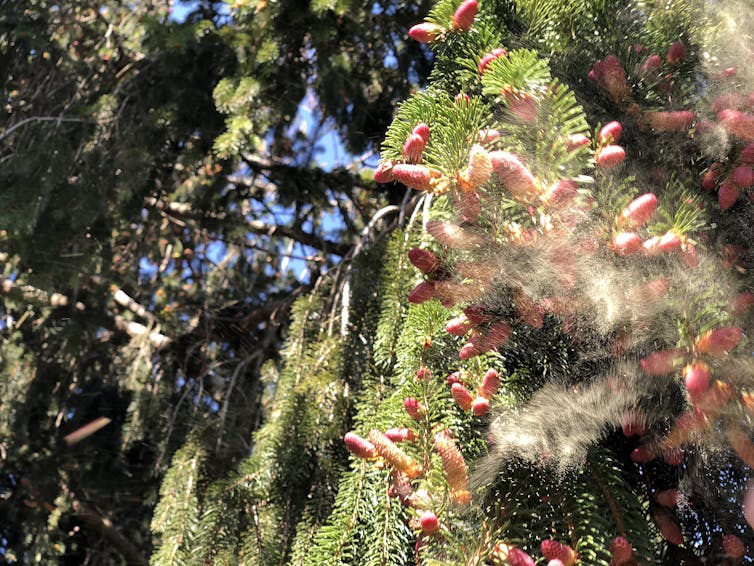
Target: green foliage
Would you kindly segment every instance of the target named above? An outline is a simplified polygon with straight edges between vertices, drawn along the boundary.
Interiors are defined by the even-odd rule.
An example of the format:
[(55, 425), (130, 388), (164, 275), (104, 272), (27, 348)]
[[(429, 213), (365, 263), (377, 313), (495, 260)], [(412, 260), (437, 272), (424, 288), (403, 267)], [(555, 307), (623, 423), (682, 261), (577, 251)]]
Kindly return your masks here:
[(483, 88), (483, 94), (497, 96), (505, 89), (535, 91), (544, 89), (550, 81), (550, 74), (546, 61), (541, 60), (535, 51), (522, 49), (510, 52), (507, 56), (499, 57), (490, 63), (482, 78)]
[[(471, 30), (452, 30), (451, 19), (461, 0), (420, 3), (341, 0), (201, 2), (179, 23), (155, 2), (21, 0), (0, 14), (0, 75), (6, 113), (0, 119), (1, 374), (0, 431), (0, 533), (5, 559), (22, 563), (144, 563), (149, 552), (153, 564), (491, 564), (497, 543), (515, 544), (541, 561), (540, 541), (550, 537), (575, 547), (582, 564), (609, 564), (612, 537), (626, 536), (639, 563), (680, 563), (694, 552), (721, 563), (720, 534), (748, 532), (740, 513), (740, 489), (749, 473), (727, 450), (730, 425), (750, 427), (751, 364), (738, 357), (709, 359), (719, 383), (713, 401), (688, 395), (680, 372), (642, 386), (639, 358), (660, 348), (682, 347), (690, 360), (705, 356), (698, 339), (706, 331), (735, 324), (751, 335), (751, 318), (737, 318), (729, 299), (751, 285), (749, 205), (742, 200), (728, 211), (712, 211), (715, 197), (698, 192), (698, 175), (715, 159), (729, 175), (748, 140), (730, 135), (653, 130), (646, 111), (694, 109), (697, 121), (715, 118), (706, 99), (721, 94), (749, 95), (750, 73), (740, 62), (741, 42), (729, 40), (732, 3), (721, 16), (708, 14), (703, 3), (599, 0), (482, 0)], [(322, 143), (333, 133), (351, 152), (372, 151), (383, 137), (382, 160), (400, 164), (406, 139), (420, 122), (430, 125), (430, 138), (420, 161), (442, 177), (433, 196), (391, 185), (376, 187), (362, 167), (369, 153), (336, 168), (318, 161)], [(684, 240), (674, 254), (617, 256), (607, 244), (621, 227), (617, 217), (633, 197), (656, 191), (660, 210), (643, 226), (632, 227), (645, 239), (672, 231)], [(638, 445), (663, 453), (678, 416), (701, 406), (709, 423), (683, 467), (635, 464), (628, 455)], [(417, 467), (414, 479), (398, 477), (388, 455), (363, 460), (347, 453), (342, 435), (408, 427), (417, 437), (398, 445)], [(498, 170), (473, 187), (462, 174), (479, 148), (518, 155), (532, 194), (516, 194), (514, 181)], [(487, 414), (475, 415), (452, 396), (447, 377), (455, 371), (476, 402), (487, 369), (498, 369), (502, 383)], [(620, 436), (621, 415), (589, 404), (589, 393), (598, 388), (622, 409), (645, 410), (650, 431), (640, 442)], [(608, 170), (597, 165), (600, 124), (620, 119), (629, 160)], [(487, 433), (502, 428), (556, 449), (520, 459), (487, 444)], [(625, 71), (630, 102), (586, 77), (593, 65), (613, 54)], [(452, 433), (452, 456), (486, 481), (468, 500), (463, 473), (452, 477), (439, 447)], [(511, 320), (510, 337), (471, 360), (458, 349), (488, 338), (499, 320)], [(444, 325), (472, 304), (486, 317), (466, 338), (449, 334)], [(682, 549), (664, 541), (653, 521), (676, 513), (687, 537)], [(444, 33), (427, 47), (406, 39), (407, 30), (427, 15)], [(443, 267), (421, 275), (406, 258), (414, 246), (435, 251)], [(691, 497), (677, 510), (661, 510), (656, 491), (670, 485), (683, 487)], [(635, 291), (666, 274), (671, 283), (660, 305)], [(552, 196), (561, 181), (580, 183), (573, 201), (559, 206)], [(406, 296), (419, 281), (438, 294), (420, 304), (408, 304)], [(436, 535), (422, 534), (418, 516), (435, 511), (442, 526)], [(688, 51), (683, 61), (667, 61), (668, 46), (680, 38)], [(561, 465), (551, 453), (573, 448), (586, 455)], [(508, 50), (480, 73), (479, 60), (498, 47)], [(694, 244), (699, 248), (696, 270), (679, 260)], [(459, 229), (448, 245), (424, 232)], [(650, 53), (661, 58), (656, 75), (641, 70)], [(425, 411), (413, 419), (403, 405), (414, 397)], [(591, 143), (573, 151), (572, 136), (593, 133)], [(492, 127), (501, 137), (483, 142), (480, 132)], [(525, 313), (527, 300), (540, 301), (543, 311)], [(590, 274), (569, 284), (569, 269)], [(601, 322), (603, 304), (616, 318)], [(723, 270), (717, 248), (728, 254)], [(721, 73), (736, 64), (739, 75)]]
[(17, 344), (20, 336), (16, 335), (15, 340), (11, 337), (3, 348), (2, 365), (2, 377), (1, 386), (2, 411), (0, 411), (0, 438), (10, 439), (14, 436), (22, 438), (29, 433), (24, 429), (16, 426), (17, 418), (16, 412), (21, 409), (36, 372), (32, 361), (24, 358), (24, 350)]
[(533, 555), (539, 552), (536, 541), (553, 538), (569, 545), (576, 550), (584, 564), (597, 564), (605, 566), (610, 562), (609, 544), (615, 536), (624, 536), (632, 543), (636, 558), (646, 565), (656, 563), (659, 547), (655, 546), (656, 534), (646, 521), (646, 502), (634, 492), (615, 458), (606, 449), (598, 449), (591, 454), (583, 470), (574, 471), (561, 475), (551, 470), (519, 466), (514, 466), (496, 480), (486, 496), (487, 513), (501, 517), (503, 523), (499, 537), (525, 549)]
[(151, 562), (156, 565), (165, 564), (189, 564), (193, 539), (197, 535), (200, 519), (198, 492), (202, 478), (201, 472), (206, 455), (206, 451), (198, 438), (193, 437), (188, 439), (182, 448), (176, 452), (160, 489), (160, 502), (156, 507), (151, 527), (153, 531), (161, 536)]
[(396, 351), (396, 342), (399, 336), (406, 308), (404, 299), (410, 290), (414, 274), (409, 267), (407, 256), (408, 251), (416, 241), (408, 234), (400, 230), (395, 230), (391, 236), (385, 256), (383, 278), (380, 285), (378, 294), (380, 299), (380, 315), (374, 340), (374, 361), (377, 367), (386, 372), (395, 365)]
[(327, 522), (315, 536), (313, 546), (308, 549), (305, 564), (316, 565), (352, 564), (356, 562), (367, 564), (410, 564), (410, 555), (407, 548), (411, 546), (412, 536), (406, 525), (406, 510), (395, 500), (387, 497), (387, 478), (384, 472), (375, 470), (368, 463), (354, 463), (350, 471), (345, 473), (340, 483), (334, 509)]

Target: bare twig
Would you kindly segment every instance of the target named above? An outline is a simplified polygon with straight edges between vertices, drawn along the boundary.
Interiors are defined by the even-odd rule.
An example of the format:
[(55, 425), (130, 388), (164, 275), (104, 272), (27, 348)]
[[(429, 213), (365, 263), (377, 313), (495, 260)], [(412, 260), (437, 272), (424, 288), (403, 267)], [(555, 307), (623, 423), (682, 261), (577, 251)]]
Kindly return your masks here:
[(115, 302), (128, 309), (135, 314), (145, 319), (152, 324), (156, 323), (156, 319), (154, 315), (144, 307), (137, 302), (120, 288), (115, 285), (111, 285), (110, 289), (113, 295)]
[(129, 321), (119, 316), (115, 316), (115, 324), (117, 328), (132, 337), (138, 337), (148, 335), (148, 338), (151, 345), (157, 349), (163, 348), (169, 345), (172, 341), (169, 337), (156, 331), (152, 330), (146, 326), (134, 321)]
[(232, 375), (219, 416), (220, 420), (220, 426), (217, 439), (216, 449), (219, 450), (221, 446), (224, 432), (224, 427), (230, 401), (237, 380), (240, 374), (244, 371), (248, 364), (256, 358), (259, 358), (262, 354), (262, 350), (258, 350), (238, 363)]
[(11, 135), (15, 130), (29, 123), (49, 121), (61, 123), (62, 122), (87, 123), (93, 123), (92, 121), (78, 118), (71, 118), (48, 116), (32, 116), (18, 122), (0, 134), (0, 142)]

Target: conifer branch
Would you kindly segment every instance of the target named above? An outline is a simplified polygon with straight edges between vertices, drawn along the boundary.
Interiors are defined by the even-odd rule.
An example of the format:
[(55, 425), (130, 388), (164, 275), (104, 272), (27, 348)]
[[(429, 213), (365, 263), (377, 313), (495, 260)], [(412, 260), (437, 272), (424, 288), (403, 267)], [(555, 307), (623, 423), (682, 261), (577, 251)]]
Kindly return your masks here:
[[(71, 509), (74, 515), (88, 530), (105, 538), (124, 558), (128, 566), (146, 566), (147, 562), (135, 546), (121, 534), (111, 521), (87, 504), (74, 497), (71, 501)], [(21, 478), (19, 483), (34, 497), (47, 512), (52, 513), (56, 507), (47, 501), (39, 490), (28, 478)], [(63, 485), (63, 492), (68, 493), (68, 487)]]
[[(9, 279), (0, 276), (0, 293), (14, 299), (45, 307), (61, 307), (71, 304), (71, 300), (66, 296), (58, 292), (48, 293), (48, 292), (30, 285), (17, 284)], [(75, 302), (73, 305), (75, 309), (80, 311), (86, 308), (81, 302)]]
[(590, 474), (594, 479), (606, 500), (618, 528), (619, 533), (624, 537), (627, 537), (625, 526), (618, 508), (615, 501), (605, 483), (588, 460), (586, 466), (588, 467)]
[(120, 533), (110, 520), (104, 517), (90, 506), (85, 503), (75, 499), (71, 503), (75, 516), (88, 530), (101, 535), (110, 545), (122, 555), (126, 562), (127, 566), (146, 566), (148, 562), (134, 545)]
[[(0, 277), (0, 293), (15, 300), (19, 300), (40, 306), (51, 307), (55, 308), (70, 305), (71, 301), (67, 296), (57, 292), (50, 293), (30, 285), (20, 285), (6, 278)], [(163, 348), (171, 342), (170, 338), (156, 331), (151, 331), (145, 326), (134, 321), (129, 321), (116, 315), (115, 320), (115, 327), (132, 337), (137, 337), (149, 333), (149, 340), (155, 348)], [(153, 325), (156, 320), (154, 315), (141, 306), (123, 291), (115, 286), (111, 287), (114, 300), (119, 304), (127, 308), (136, 314), (145, 318)], [(72, 304), (79, 311), (85, 310), (85, 305), (78, 301)]]

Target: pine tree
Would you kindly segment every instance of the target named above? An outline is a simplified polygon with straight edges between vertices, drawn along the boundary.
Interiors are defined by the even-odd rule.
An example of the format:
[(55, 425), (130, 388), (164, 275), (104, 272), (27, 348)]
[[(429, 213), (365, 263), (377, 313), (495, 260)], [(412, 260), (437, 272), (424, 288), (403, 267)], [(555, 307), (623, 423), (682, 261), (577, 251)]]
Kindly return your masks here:
[[(22, 2), (24, 10), (0, 14), (8, 118), (2, 123), (3, 249), (2, 403), (0, 410), (1, 547), (8, 561), (115, 563), (196, 564), (734, 564), (751, 561), (752, 369), (747, 349), (751, 322), (751, 202), (754, 133), (748, 34), (739, 23), (746, 5), (602, 0), (441, 0), (433, 7), (393, 3), (232, 1), (230, 19), (209, 0), (180, 25), (152, 3), (91, 2)], [(353, 152), (365, 150), (386, 130), (375, 172), (323, 169), (314, 160), (317, 137), (289, 129), (308, 88)], [(278, 281), (287, 252), (281, 238), (317, 251), (309, 282)], [(336, 209), (345, 219), (342, 234), (324, 234), (323, 217)], [(290, 211), (294, 221), (269, 223), (270, 209)], [(426, 88), (415, 87), (429, 60), (434, 63)], [(220, 263), (210, 250), (226, 244)], [(396, 96), (406, 99), (391, 116)]]
[[(274, 414), (273, 404), (286, 395), (300, 404), (310, 400), (305, 392), (272, 393), (291, 374), (278, 368), (294, 299), (319, 291), (317, 302), (336, 314), (342, 303), (345, 267), (375, 230), (397, 218), (395, 205), (369, 224), (376, 213), (403, 195), (402, 191), (379, 190), (360, 160), (378, 145), (396, 101), (425, 79), (427, 53), (414, 43), (395, 43), (395, 31), (419, 16), (415, 4), (384, 2), (383, 16), (366, 7), (319, 3), (300, 10), (296, 3), (243, 6), (215, 1), (0, 0), (0, 86), (4, 102), (0, 123), (0, 487), (0, 561), (45, 564), (143, 564), (150, 560), (216, 560), (239, 553), (226, 539), (248, 533), (250, 485), (260, 485), (257, 493), (281, 493), (235, 472), (257, 465), (246, 461), (258, 440), (262, 454), (272, 453), (288, 437), (257, 429)], [(318, 374), (325, 391), (307, 382), (313, 396), (337, 413), (349, 397), (326, 378), (351, 351), (334, 342), (342, 329), (336, 316), (323, 317), (333, 343), (324, 349), (310, 343), (317, 335), (308, 324), (303, 351), (333, 354)], [(334, 166), (318, 159), (319, 147), (328, 131), (347, 142), (354, 155)], [(346, 449), (338, 442), (330, 445), (331, 469), (322, 472), (324, 489), (317, 501), (328, 501)], [(336, 86), (323, 71), (353, 68), (348, 81)], [(292, 503), (281, 512), (295, 524), (302, 506)], [(181, 22), (170, 9), (193, 4)], [(375, 68), (390, 56), (395, 60), (388, 73)], [(303, 429), (316, 429), (320, 415), (314, 413)], [(297, 470), (305, 496), (308, 492), (304, 468)], [(301, 55), (319, 51), (319, 63)], [(312, 465), (321, 446), (310, 446)], [(358, 125), (346, 136), (346, 123)]]
[[(374, 378), (364, 379), (344, 445), (352, 452), (328, 518), (315, 530), (311, 513), (302, 512), (289, 561), (310, 564), (734, 564), (744, 561), (752, 542), (747, 484), (751, 460), (751, 363), (745, 347), (752, 303), (748, 280), (750, 156), (750, 77), (735, 49), (730, 20), (693, 3), (441, 1), (407, 34), (434, 51), (435, 64), (428, 88), (404, 101), (387, 132), (376, 180), (401, 183), (414, 192), (415, 211), (387, 254), (376, 333), (371, 340)], [(398, 274), (410, 268), (415, 267), (410, 285)]]

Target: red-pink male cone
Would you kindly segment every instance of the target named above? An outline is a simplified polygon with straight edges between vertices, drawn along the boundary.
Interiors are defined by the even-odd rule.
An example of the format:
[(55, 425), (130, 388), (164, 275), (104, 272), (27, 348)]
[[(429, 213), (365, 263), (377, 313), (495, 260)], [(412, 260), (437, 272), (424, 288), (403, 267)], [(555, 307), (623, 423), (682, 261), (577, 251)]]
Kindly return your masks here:
[(658, 245), (660, 241), (661, 237), (659, 236), (654, 236), (644, 241), (642, 245), (643, 251), (646, 255), (652, 255), (656, 254), (659, 250), (658, 249)]
[(458, 173), (457, 177), (462, 191), (466, 192), (470, 192), (474, 191), (490, 179), (492, 172), (492, 165), (490, 157), (487, 151), (480, 144), (476, 144), (470, 149), (467, 167)]
[(429, 274), (439, 269), (442, 265), (435, 253), (430, 250), (421, 248), (413, 247), (408, 252), (408, 258), (411, 263), (424, 274)]
[(489, 410), (490, 406), (489, 399), (479, 396), (472, 402), (471, 409), (475, 416), (483, 416), (487, 414)]
[(657, 251), (668, 253), (677, 249), (681, 246), (682, 242), (681, 238), (674, 231), (669, 231), (660, 237), (656, 247)]
[(628, 227), (641, 227), (650, 219), (656, 210), (657, 206), (657, 197), (652, 193), (645, 193), (632, 201), (621, 213), (618, 219), (618, 225)]
[(416, 433), (412, 430), (408, 428), (402, 427), (397, 427), (386, 430), (384, 434), (390, 440), (394, 442), (414, 441), (417, 437)]
[(667, 62), (672, 65), (677, 65), (685, 58), (686, 54), (686, 48), (684, 44), (680, 39), (671, 45), (668, 51), (666, 58)]
[(348, 450), (357, 457), (363, 459), (369, 459), (376, 458), (378, 455), (376, 448), (372, 443), (353, 432), (347, 432), (344, 437), (344, 442)]
[(629, 563), (633, 560), (633, 550), (630, 542), (624, 537), (620, 536), (612, 540), (610, 548), (612, 555), (612, 563), (616, 566), (623, 566)]
[(611, 144), (618, 143), (622, 134), (622, 126), (620, 122), (616, 121), (611, 121), (603, 126), (598, 133), (598, 142), (601, 144)]
[(742, 292), (733, 299), (731, 303), (731, 310), (734, 316), (738, 316), (754, 306), (754, 294), (750, 292)]
[(631, 89), (626, 80), (625, 72), (619, 60), (613, 55), (609, 55), (602, 61), (597, 61), (587, 76), (598, 85), (606, 90), (612, 101), (616, 103), (622, 103), (631, 97)]
[(642, 64), (640, 70), (641, 74), (645, 76), (654, 76), (657, 70), (662, 64), (662, 59), (658, 54), (653, 54), (646, 59)]
[(742, 331), (741, 327), (731, 326), (709, 331), (699, 337), (696, 343), (696, 348), (700, 353), (718, 356), (726, 354), (737, 346), (742, 336)]
[(744, 557), (746, 552), (746, 548), (740, 538), (734, 535), (726, 535), (723, 539), (723, 547), (727, 555), (736, 560)]
[(693, 111), (654, 111), (650, 112), (645, 112), (642, 117), (643, 124), (653, 130), (664, 132), (676, 132), (688, 130), (692, 125), (695, 119), (696, 115)]
[(683, 359), (683, 354), (678, 350), (665, 350), (653, 352), (641, 359), (640, 364), (643, 372), (648, 375), (662, 376), (674, 373), (678, 365)]
[(484, 129), (479, 131), (477, 138), (478, 143), (485, 145), (490, 144), (500, 138), (501, 136), (500, 132), (494, 129), (488, 128), (490, 129)]
[(570, 152), (585, 146), (589, 145), (590, 141), (586, 135), (582, 134), (572, 134), (574, 135), (569, 135), (566, 141), (566, 149)]
[(492, 561), (495, 566), (535, 566), (535, 561), (526, 553), (522, 550), (512, 545), (500, 542), (494, 548), (491, 557)]
[(732, 109), (739, 110), (743, 108), (745, 104), (745, 99), (740, 95), (736, 93), (725, 93), (716, 97), (711, 103), (710, 108), (715, 113), (728, 109)]
[(600, 149), (595, 156), (596, 165), (603, 169), (611, 169), (616, 167), (624, 162), (626, 157), (625, 149), (621, 146), (617, 145), (607, 145)]
[(471, 331), (473, 325), (471, 323), (465, 315), (461, 315), (451, 320), (446, 323), (445, 330), (450, 334), (456, 336), (462, 336), (466, 334)]
[(742, 163), (750, 165), (754, 164), (754, 143), (750, 143), (743, 147), (740, 153), (739, 158)]
[(718, 192), (718, 204), (721, 210), (727, 210), (735, 204), (739, 198), (742, 190), (735, 184), (729, 176), (720, 185)]
[(656, 492), (654, 497), (658, 504), (668, 508), (672, 508), (677, 506), (682, 496), (681, 492), (677, 489), (667, 489)]
[(431, 43), (438, 39), (443, 34), (444, 30), (441, 26), (431, 23), (424, 23), (418, 24), (409, 29), (408, 35), (414, 40), (421, 43)]
[(631, 232), (620, 232), (614, 236), (611, 243), (611, 247), (616, 254), (624, 256), (633, 254), (641, 250), (643, 242), (642, 238), (637, 233)]
[(437, 291), (433, 281), (422, 281), (408, 294), (408, 302), (416, 304), (420, 304), (437, 296)]
[(722, 123), (729, 132), (746, 142), (754, 141), (754, 115), (736, 110), (730, 109), (721, 110), (717, 115), (718, 121)]
[(501, 57), (504, 57), (508, 55), (507, 51), (502, 48), (495, 48), (490, 52), (485, 54), (480, 60), (478, 64), (478, 70), (480, 74), (484, 74), (487, 67), (495, 60)]
[(493, 368), (488, 369), (483, 378), (479, 393), (483, 397), (490, 399), (496, 394), (500, 386), (500, 379), (498, 371)]
[(468, 342), (463, 345), (459, 351), (459, 359), (464, 360), (470, 359), (479, 355), (482, 353), (473, 342)]
[(453, 383), (451, 387), (451, 394), (453, 398), (459, 406), (459, 407), (465, 411), (469, 411), (471, 410), (474, 399), (471, 393), (460, 383)]
[(392, 169), (392, 174), (395, 179), (410, 188), (418, 190), (432, 191), (432, 181), (442, 176), (440, 172), (423, 165), (409, 163), (405, 164), (395, 164)]
[(564, 566), (574, 566), (577, 558), (576, 552), (568, 545), (564, 544), (552, 539), (546, 539), (541, 542), (541, 548), (543, 556), (548, 560), (558, 560), (562, 562)]
[(636, 435), (641, 436), (647, 433), (647, 417), (644, 412), (637, 410), (630, 410), (621, 417), (621, 425), (623, 433), (627, 438)]
[(485, 345), (489, 346), (489, 349), (495, 348), (506, 342), (512, 334), (512, 327), (506, 322), (502, 321), (491, 325), (484, 336), (485, 340)]
[(571, 203), (578, 193), (578, 183), (571, 179), (561, 179), (547, 189), (546, 193), (540, 196), (544, 205), (557, 207), (565, 206)]
[(420, 516), (420, 526), (423, 532), (429, 534), (433, 533), (438, 531), (440, 527), (440, 523), (438, 517), (434, 512), (430, 511), (423, 511)]
[(536, 179), (521, 161), (519, 157), (511, 153), (500, 150), (497, 150), (489, 153), (493, 170), (498, 176), (507, 190), (516, 200), (529, 201), (542, 192)]
[(717, 185), (718, 180), (722, 174), (724, 165), (719, 162), (714, 162), (703, 174), (701, 184), (702, 188), (707, 191), (712, 191)]
[(393, 162), (385, 161), (380, 163), (374, 171), (374, 180), (378, 183), (387, 183), (395, 180), (392, 174)]
[(469, 503), (471, 499), (471, 494), (468, 490), (468, 485), (467, 468), (463, 456), (458, 448), (449, 431), (441, 431), (434, 435), (433, 442), (433, 447), (440, 456), (442, 461), (448, 486), (450, 488), (451, 496), (456, 503), (463, 504)]
[(658, 510), (655, 514), (655, 521), (662, 536), (670, 543), (676, 545), (681, 545), (684, 541), (682, 531), (677, 523), (667, 511), (663, 510)]
[(419, 135), (412, 133), (408, 137), (403, 147), (402, 154), (405, 161), (410, 164), (415, 164), (420, 162), (427, 142)]
[(653, 460), (656, 455), (655, 450), (649, 445), (641, 445), (633, 450), (630, 455), (631, 460), (636, 463), (646, 463)]
[(739, 188), (747, 188), (754, 185), (754, 169), (748, 165), (740, 165), (733, 170), (732, 176), (732, 180)]
[(709, 366), (703, 362), (697, 362), (686, 365), (683, 371), (683, 375), (687, 389), (693, 395), (699, 395), (708, 389), (711, 375)]
[(422, 420), (426, 413), (425, 407), (415, 397), (409, 397), (404, 399), (403, 406), (409, 416), (414, 420), (418, 421)]
[(536, 101), (529, 93), (504, 90), (503, 94), (506, 100), (508, 110), (520, 121), (526, 123), (534, 123), (537, 118), (538, 109)]
[(468, 31), (473, 24), (478, 10), (478, 4), (477, 0), (465, 0), (456, 10), (452, 18), (452, 28), (455, 30), (464, 31)]
[(430, 126), (423, 122), (418, 124), (413, 128), (412, 133), (421, 137), (426, 144), (429, 140), (430, 134)]

